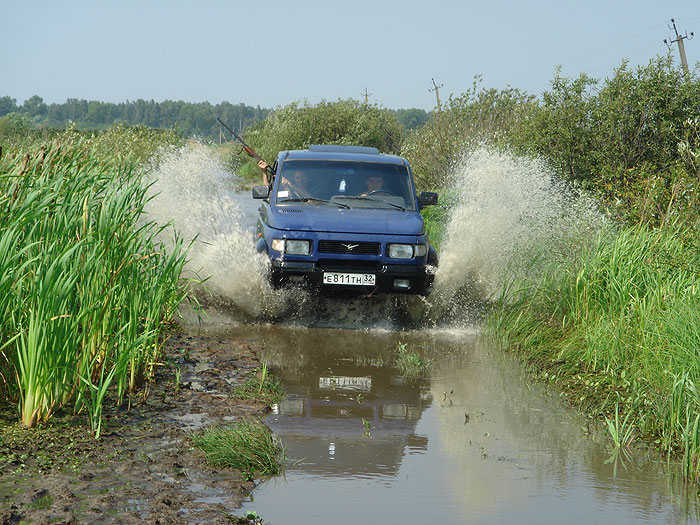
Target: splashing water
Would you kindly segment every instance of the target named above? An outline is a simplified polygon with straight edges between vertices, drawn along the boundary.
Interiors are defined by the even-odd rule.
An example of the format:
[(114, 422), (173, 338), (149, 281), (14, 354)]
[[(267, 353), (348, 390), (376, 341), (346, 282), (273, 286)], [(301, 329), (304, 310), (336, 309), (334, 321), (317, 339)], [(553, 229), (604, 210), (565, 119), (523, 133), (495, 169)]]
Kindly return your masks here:
[(467, 155), (457, 171), (454, 184), (450, 189), (456, 200), (446, 227), (439, 267), (436, 276), (435, 291), (429, 302), (432, 310), (444, 311), (447, 304), (450, 312), (455, 313), (468, 303), (472, 304), (491, 299), (500, 291), (506, 277), (523, 270), (522, 262), (535, 250), (546, 259), (571, 255), (571, 239), (586, 237), (602, 228), (606, 222), (591, 198), (577, 194), (559, 181), (552, 171), (540, 160), (524, 158), (482, 147)]
[(255, 221), (247, 215), (242, 195), (236, 195), (234, 183), (240, 181), (223, 167), (220, 162), (205, 145), (190, 143), (183, 147), (162, 153), (156, 166), (150, 174), (153, 184), (150, 189), (154, 195), (146, 211), (161, 221), (172, 220), (175, 227), (187, 241), (194, 240), (186, 270), (191, 275), (204, 279), (207, 292), (199, 289), (198, 296), (204, 304), (224, 306), (246, 317), (255, 318), (275, 310), (284, 300), (283, 295), (273, 291), (266, 280), (267, 258), (255, 251), (253, 240)]

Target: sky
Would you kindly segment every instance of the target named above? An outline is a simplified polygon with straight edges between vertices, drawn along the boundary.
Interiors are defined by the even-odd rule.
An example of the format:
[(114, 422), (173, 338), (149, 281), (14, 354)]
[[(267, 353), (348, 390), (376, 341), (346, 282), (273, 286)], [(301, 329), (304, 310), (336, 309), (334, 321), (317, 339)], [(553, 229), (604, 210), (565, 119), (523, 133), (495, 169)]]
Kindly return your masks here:
[[(575, 77), (582, 73), (605, 80), (626, 58), (632, 66), (647, 64), (651, 58), (670, 52), (663, 39), (676, 39), (670, 21), (674, 17), (679, 34), (683, 37), (690, 68), (700, 62), (700, 0), (546, 0), (514, 1), (484, 0), (356, 0), (343, 2), (331, 0), (227, 0), (42, 0), (0, 0), (0, 96), (10, 95), (20, 104), (33, 95), (40, 95), (46, 103), (63, 103), (69, 98), (118, 102), (137, 99), (244, 104), (271, 108), (305, 100), (312, 104), (349, 98), (368, 101), (387, 108), (435, 108), (434, 79), (441, 101), (468, 91), (479, 74), (482, 87), (502, 89), (510, 86), (538, 96), (549, 87), (557, 65), (565, 77)], [(679, 62), (677, 44), (671, 46), (674, 59)], [(691, 30), (699, 35), (691, 40)]]

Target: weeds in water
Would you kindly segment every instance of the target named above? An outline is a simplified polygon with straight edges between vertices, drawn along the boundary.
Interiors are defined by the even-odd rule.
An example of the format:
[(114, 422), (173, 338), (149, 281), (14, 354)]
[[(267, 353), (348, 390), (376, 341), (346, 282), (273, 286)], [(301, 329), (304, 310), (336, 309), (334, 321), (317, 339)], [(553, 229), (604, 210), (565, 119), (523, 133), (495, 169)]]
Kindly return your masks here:
[(353, 360), (356, 365), (361, 366), (378, 367), (382, 367), (386, 365), (386, 361), (384, 359), (381, 355), (377, 356), (369, 356), (359, 355), (355, 356)]
[(611, 438), (616, 448), (627, 447), (632, 443), (635, 428), (629, 421), (633, 411), (629, 411), (621, 422), (619, 412), (619, 405), (615, 405), (615, 416), (614, 421), (606, 418), (607, 427)]
[(624, 470), (627, 470), (627, 463), (631, 463), (632, 459), (632, 456), (627, 448), (623, 447), (615, 447), (611, 453), (610, 457), (604, 461), (604, 464), (613, 464), (613, 478), (617, 479), (618, 466), (622, 466)]
[(269, 429), (261, 422), (242, 422), (232, 426), (225, 426), (213, 427), (206, 429), (200, 434), (191, 436), (195, 446), (203, 451), (208, 462), (214, 466), (237, 469), (241, 471), (251, 480), (257, 477), (265, 477), (279, 474), (286, 459), (284, 449)]
[(371, 437), (371, 423), (370, 421), (363, 418), (362, 419), (363, 433), (363, 437)]
[(430, 365), (431, 361), (429, 360), (423, 360), (418, 352), (410, 350), (405, 343), (399, 342), (396, 349), (394, 363), (403, 376), (410, 378), (416, 378), (424, 374)]
[(256, 375), (246, 378), (243, 384), (236, 386), (233, 391), (233, 396), (242, 399), (263, 400), (269, 407), (280, 402), (284, 396), (284, 391), (281, 381), (269, 372), (266, 363), (261, 368), (257, 370)]

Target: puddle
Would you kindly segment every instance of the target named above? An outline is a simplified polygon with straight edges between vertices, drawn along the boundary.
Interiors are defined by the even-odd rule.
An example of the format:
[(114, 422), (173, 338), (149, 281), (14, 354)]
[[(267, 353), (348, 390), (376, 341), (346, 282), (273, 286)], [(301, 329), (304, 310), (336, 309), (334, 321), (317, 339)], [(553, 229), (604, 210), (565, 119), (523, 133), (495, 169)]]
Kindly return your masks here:
[(174, 415), (170, 417), (179, 423), (183, 429), (190, 431), (200, 429), (212, 423), (212, 420), (208, 413), (204, 412), (205, 413), (190, 413), (182, 415)]
[[(588, 522), (697, 523), (698, 503), (683, 500), (671, 467), (660, 461), (656, 452), (633, 448), (629, 457), (613, 457), (606, 436), (589, 432), (586, 420), (563, 408), (555, 395), (530, 382), (514, 359), (480, 344), (476, 330), (442, 330), (415, 332), (365, 331), (272, 326), (230, 328), (229, 335), (235, 338), (255, 338), (263, 341), (270, 370), (283, 380), (287, 395), (266, 421), (286, 447), (291, 463), (283, 476), (270, 479), (254, 491), (254, 499), (237, 512), (255, 511), (269, 524), (309, 522), (351, 524), (366, 520), (390, 523), (497, 523)], [(398, 342), (432, 360), (427, 377), (407, 380), (392, 365)]]

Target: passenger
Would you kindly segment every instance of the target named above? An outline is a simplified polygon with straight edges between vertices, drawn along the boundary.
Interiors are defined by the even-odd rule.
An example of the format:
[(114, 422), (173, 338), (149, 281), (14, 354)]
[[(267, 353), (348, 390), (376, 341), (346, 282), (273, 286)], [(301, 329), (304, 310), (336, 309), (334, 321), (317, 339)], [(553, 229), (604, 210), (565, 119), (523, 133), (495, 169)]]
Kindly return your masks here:
[(266, 161), (262, 160), (261, 159), (258, 163), (258, 167), (262, 170), (263, 184), (269, 187), (270, 183), (268, 176), (267, 169), (269, 165)]
[[(285, 173), (280, 182), (278, 193), (287, 192), (284, 199), (294, 199), (313, 198), (312, 190), (311, 186), (312, 182), (308, 174), (302, 170), (294, 170), (294, 169)], [(259, 161), (258, 166), (263, 172), (263, 180), (264, 184), (269, 185), (266, 171), (268, 164), (263, 160)]]
[(312, 182), (310, 176), (305, 171), (296, 169), (286, 174), (288, 176), (282, 176), (280, 187), (282, 191), (287, 190), (289, 193), (289, 198), (299, 199), (308, 198), (313, 198), (312, 187), (311, 188)]

